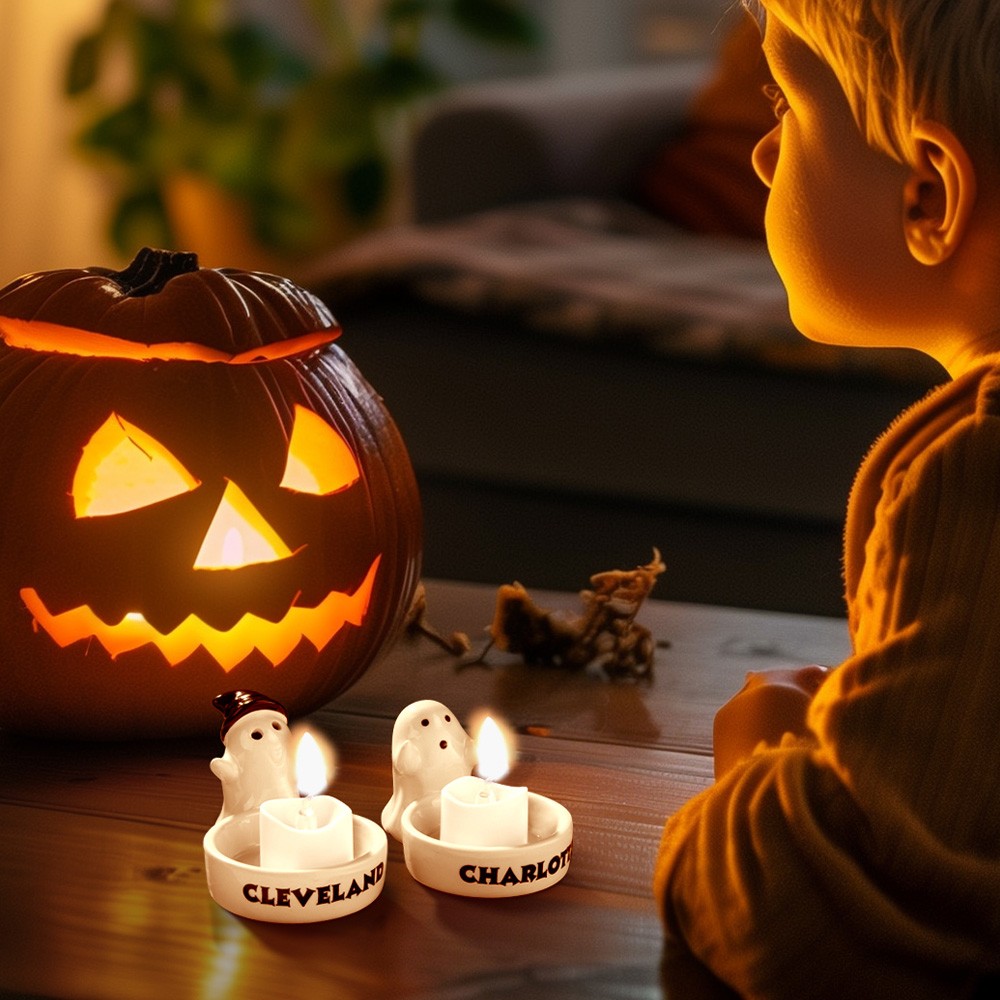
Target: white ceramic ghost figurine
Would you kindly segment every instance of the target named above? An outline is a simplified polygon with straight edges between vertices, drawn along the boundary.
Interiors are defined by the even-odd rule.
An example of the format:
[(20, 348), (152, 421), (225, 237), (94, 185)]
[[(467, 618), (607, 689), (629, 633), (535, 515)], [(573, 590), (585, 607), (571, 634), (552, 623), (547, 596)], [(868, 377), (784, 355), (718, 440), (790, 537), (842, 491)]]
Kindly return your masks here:
[(287, 717), (281, 705), (256, 692), (234, 691), (219, 696), (212, 702), (225, 716), (221, 734), (225, 749), (223, 756), (210, 761), (211, 770), (220, 780), (223, 790), (223, 804), (217, 822), (229, 816), (259, 809), (261, 803), (270, 799), (295, 797), (296, 793)]
[(411, 704), (397, 716), (392, 735), (393, 795), (382, 810), (382, 827), (397, 840), (401, 839), (401, 816), (411, 802), (440, 791), (442, 787), (455, 778), (470, 775), (476, 762), (476, 751), (474, 743), (459, 723), (454, 713), (439, 701), (423, 700)]

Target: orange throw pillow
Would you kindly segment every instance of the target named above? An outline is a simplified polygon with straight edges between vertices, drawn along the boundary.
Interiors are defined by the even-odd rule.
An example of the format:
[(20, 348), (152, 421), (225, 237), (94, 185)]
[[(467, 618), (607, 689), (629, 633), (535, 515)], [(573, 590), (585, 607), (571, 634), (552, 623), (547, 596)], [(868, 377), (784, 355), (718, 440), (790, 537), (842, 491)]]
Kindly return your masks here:
[(756, 142), (776, 124), (772, 109), (761, 89), (772, 80), (761, 50), (760, 32), (751, 18), (742, 18), (723, 44), (715, 77), (695, 98), (689, 119), (683, 130), (662, 146), (642, 171), (638, 183), (638, 200), (648, 209), (676, 224), (699, 233), (764, 238), (763, 222), (767, 191), (752, 168), (751, 154)]

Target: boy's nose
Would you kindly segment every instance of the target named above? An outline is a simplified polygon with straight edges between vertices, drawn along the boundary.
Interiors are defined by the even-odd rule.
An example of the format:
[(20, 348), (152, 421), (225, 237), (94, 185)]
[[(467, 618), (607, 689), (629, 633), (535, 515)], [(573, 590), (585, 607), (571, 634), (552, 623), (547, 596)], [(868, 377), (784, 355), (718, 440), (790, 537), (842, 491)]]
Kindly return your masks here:
[(771, 187), (776, 166), (780, 147), (780, 134), (781, 126), (780, 122), (761, 138), (755, 147), (752, 154), (752, 163), (755, 171), (763, 183), (769, 188)]

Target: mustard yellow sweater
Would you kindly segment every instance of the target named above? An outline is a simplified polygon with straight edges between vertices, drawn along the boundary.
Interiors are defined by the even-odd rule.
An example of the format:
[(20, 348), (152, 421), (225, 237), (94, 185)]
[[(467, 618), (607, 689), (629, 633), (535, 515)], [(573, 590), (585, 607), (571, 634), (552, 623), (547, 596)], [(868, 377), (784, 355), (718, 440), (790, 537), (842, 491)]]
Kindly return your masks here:
[(809, 739), (785, 738), (781, 746), (759, 751), (677, 812), (666, 825), (654, 878), (667, 933), (744, 997), (812, 1000), (877, 997), (916, 1000), (967, 996), (978, 975), (1000, 971), (1000, 356), (994, 356), (934, 392), (902, 416), (875, 445), (858, 474), (849, 505), (845, 539), (845, 577), (853, 653), (823, 684), (808, 711)]

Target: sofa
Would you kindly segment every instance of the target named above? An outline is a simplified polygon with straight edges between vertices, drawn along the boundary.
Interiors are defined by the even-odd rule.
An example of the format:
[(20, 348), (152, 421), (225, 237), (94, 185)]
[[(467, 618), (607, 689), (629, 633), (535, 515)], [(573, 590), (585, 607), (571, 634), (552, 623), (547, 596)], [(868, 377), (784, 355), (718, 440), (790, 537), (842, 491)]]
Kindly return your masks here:
[(482, 84), (455, 91), (429, 108), (413, 142), (411, 169), (413, 222), (383, 230), (316, 261), (306, 280), (330, 305), (345, 329), (341, 344), (385, 399), (407, 442), (420, 484), (425, 516), (425, 574), (498, 584), (517, 580), (529, 588), (581, 589), (595, 571), (647, 562), (656, 546), (668, 566), (655, 595), (666, 599), (829, 615), (843, 615), (840, 547), (846, 501), (856, 467), (877, 435), (908, 405), (945, 377), (935, 364), (913, 352), (839, 349), (807, 342), (789, 324), (783, 290), (760, 238), (686, 230), (636, 200), (636, 180), (664, 147), (683, 135), (698, 96), (713, 80), (714, 63), (703, 58), (570, 77)]

